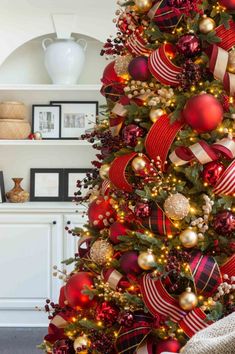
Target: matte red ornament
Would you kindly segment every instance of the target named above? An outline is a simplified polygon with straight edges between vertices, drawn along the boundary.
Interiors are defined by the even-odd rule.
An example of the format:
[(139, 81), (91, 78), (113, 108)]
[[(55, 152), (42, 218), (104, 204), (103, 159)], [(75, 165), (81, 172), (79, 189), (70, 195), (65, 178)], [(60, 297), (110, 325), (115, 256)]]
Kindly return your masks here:
[(235, 0), (219, 0), (219, 4), (224, 7), (228, 10), (235, 10)]
[(170, 339), (159, 341), (156, 345), (156, 350), (154, 354), (160, 354), (163, 352), (167, 352), (178, 353), (181, 347), (180, 342), (179, 344), (178, 340), (170, 338)]
[(222, 122), (223, 116), (223, 108), (220, 102), (213, 96), (209, 94), (202, 94), (193, 97), (189, 99), (183, 111), (183, 117), (186, 123), (199, 133), (204, 133), (216, 129), (218, 125)]
[(138, 253), (134, 251), (130, 251), (123, 254), (120, 259), (120, 267), (122, 271), (126, 274), (137, 275), (141, 273), (142, 271), (138, 264)]
[(221, 177), (225, 170), (226, 169), (224, 165), (221, 163), (217, 161), (213, 161), (203, 166), (202, 178), (204, 182), (212, 186), (215, 186), (219, 178)]
[(148, 58), (144, 56), (140, 56), (133, 59), (130, 63), (128, 67), (128, 71), (132, 78), (132, 79), (142, 81), (147, 81), (150, 79), (151, 75), (151, 74), (148, 67)]
[(86, 308), (92, 306), (93, 303), (94, 305), (94, 300), (90, 300), (89, 296), (84, 294), (83, 295), (83, 290), (87, 287), (91, 289), (93, 286), (93, 276), (88, 272), (79, 272), (79, 273), (72, 275), (69, 279), (65, 286), (65, 295), (69, 305), (70, 306), (77, 309), (78, 308)]
[(190, 58), (200, 53), (201, 49), (200, 41), (198, 37), (193, 34), (186, 34), (182, 36), (181, 36), (178, 41), (177, 44), (177, 49), (179, 53), (188, 58)]
[(139, 126), (134, 124), (131, 124), (123, 128), (123, 132), (122, 133), (125, 144), (132, 147), (135, 147), (138, 141), (138, 138), (142, 137), (144, 134), (144, 130), (140, 127)]
[(102, 229), (109, 226), (115, 221), (117, 216), (115, 210), (110, 203), (111, 199), (107, 197), (99, 197), (93, 201), (89, 206), (88, 211), (88, 218), (91, 225), (96, 228), (101, 230)]
[(123, 223), (116, 221), (110, 226), (109, 231), (109, 238), (113, 244), (117, 244), (121, 242), (118, 238), (120, 236), (128, 235), (127, 234), (127, 230), (128, 230), (127, 226)]
[(65, 307), (66, 296), (65, 295), (65, 286), (63, 286), (63, 288), (62, 286), (60, 290), (59, 301), (59, 305), (61, 308)]
[(134, 212), (136, 216), (136, 217), (143, 218), (149, 217), (151, 213), (151, 208), (149, 204), (150, 203), (144, 202), (140, 202), (138, 203), (137, 203), (135, 207)]
[(234, 213), (231, 211), (227, 210), (219, 212), (214, 218), (213, 222), (213, 226), (214, 226), (216, 232), (224, 236), (228, 236), (235, 232), (235, 213)]

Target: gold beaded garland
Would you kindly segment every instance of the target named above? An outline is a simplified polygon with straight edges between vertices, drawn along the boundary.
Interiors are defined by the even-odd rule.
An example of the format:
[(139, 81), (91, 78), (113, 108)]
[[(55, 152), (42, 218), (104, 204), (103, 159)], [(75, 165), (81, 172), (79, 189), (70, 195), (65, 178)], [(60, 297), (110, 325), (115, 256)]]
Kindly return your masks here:
[(108, 179), (109, 175), (110, 165), (108, 164), (104, 164), (100, 167), (99, 174), (102, 180)]
[(163, 115), (165, 114), (165, 111), (162, 109), (159, 108), (155, 109), (157, 108), (152, 108), (150, 111), (149, 116), (151, 121), (154, 123)]
[(188, 311), (193, 309), (197, 306), (198, 302), (197, 296), (192, 292), (190, 287), (188, 287), (179, 297), (179, 304), (182, 309)]
[(188, 200), (185, 196), (180, 193), (176, 193), (176, 194), (171, 195), (165, 200), (164, 204), (164, 208), (166, 215), (170, 218), (174, 220), (181, 220), (188, 215), (190, 209), (190, 205)]
[(80, 349), (79, 353), (86, 354), (87, 352), (87, 350), (85, 349), (81, 351), (84, 347), (88, 347), (90, 342), (87, 336), (84, 333), (84, 335), (77, 337), (74, 341), (74, 345), (73, 343), (74, 349), (76, 352)]
[(144, 13), (150, 10), (153, 4), (152, 0), (134, 0), (135, 4), (135, 7), (138, 12), (143, 13)]
[(101, 239), (99, 239), (95, 241), (91, 247), (90, 252), (90, 256), (91, 260), (99, 265), (105, 265), (112, 257), (114, 252), (113, 247), (110, 243), (105, 240)]
[(181, 233), (179, 237), (182, 244), (185, 248), (191, 248), (196, 246), (198, 242), (198, 236), (197, 232), (192, 228), (190, 227), (181, 232)]
[(156, 263), (156, 257), (151, 249), (149, 249), (145, 252), (141, 252), (138, 257), (138, 263), (140, 267), (144, 270), (149, 270), (153, 268), (154, 268), (154, 263)]
[(215, 21), (211, 18), (206, 16), (207, 15), (203, 15), (200, 21), (199, 22), (199, 30), (201, 33), (206, 34), (210, 32), (215, 29), (216, 25)]

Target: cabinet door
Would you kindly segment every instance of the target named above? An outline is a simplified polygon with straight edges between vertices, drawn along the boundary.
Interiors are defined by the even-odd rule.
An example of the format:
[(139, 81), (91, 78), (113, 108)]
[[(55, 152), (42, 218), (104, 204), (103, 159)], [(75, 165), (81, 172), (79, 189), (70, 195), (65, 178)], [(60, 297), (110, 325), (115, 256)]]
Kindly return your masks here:
[(36, 311), (35, 306), (44, 307), (46, 298), (57, 300), (61, 281), (53, 277), (53, 265), (59, 264), (63, 256), (63, 234), (62, 229), (63, 217), (59, 215), (47, 214), (0, 214), (0, 272), (1, 276), (0, 297), (0, 326), (43, 326), (47, 324), (47, 315), (42, 311)]

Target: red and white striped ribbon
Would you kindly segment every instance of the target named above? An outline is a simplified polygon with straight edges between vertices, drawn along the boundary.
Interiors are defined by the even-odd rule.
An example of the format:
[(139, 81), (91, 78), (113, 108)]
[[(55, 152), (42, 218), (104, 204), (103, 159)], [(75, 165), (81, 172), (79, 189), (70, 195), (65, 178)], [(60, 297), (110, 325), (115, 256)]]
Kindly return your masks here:
[(125, 44), (126, 47), (129, 51), (132, 54), (140, 56), (142, 55), (147, 56), (149, 56), (152, 51), (153, 50), (148, 49), (147, 46), (148, 42), (144, 39), (141, 32), (137, 32), (132, 33), (128, 39), (127, 40)]
[(171, 162), (178, 166), (184, 165), (195, 159), (199, 161), (203, 165), (218, 159), (220, 154), (224, 155), (226, 158), (231, 159), (235, 157), (235, 140), (228, 138), (224, 138), (210, 146), (204, 141), (199, 141), (199, 142), (188, 147), (178, 147), (170, 154), (169, 158)]
[(213, 191), (216, 195), (235, 195), (235, 160), (233, 160), (231, 164), (230, 164), (222, 175), (219, 179)]
[(229, 23), (229, 28), (227, 28), (223, 25), (218, 26), (215, 30), (216, 36), (220, 38), (222, 40), (217, 45), (222, 48), (228, 51), (235, 45), (235, 22), (232, 20), (230, 20)]
[(227, 275), (231, 278), (233, 276), (235, 276), (235, 254), (229, 258), (220, 268), (221, 273), (224, 275), (226, 274)]
[(107, 196), (109, 192), (110, 188), (110, 181), (107, 179), (103, 181), (101, 187), (101, 193), (103, 196)]
[(163, 44), (163, 45), (153, 52), (149, 57), (149, 69), (153, 76), (161, 83), (166, 85), (177, 86), (179, 85), (179, 81), (177, 77), (181, 72), (182, 68), (177, 66), (173, 64), (167, 54), (167, 52), (174, 52), (174, 47), (170, 44)]
[(212, 322), (206, 322), (205, 320), (207, 316), (206, 315), (200, 308), (196, 308), (186, 315), (179, 323), (179, 325), (184, 332), (188, 337), (192, 337), (194, 334), (203, 329), (209, 326)]

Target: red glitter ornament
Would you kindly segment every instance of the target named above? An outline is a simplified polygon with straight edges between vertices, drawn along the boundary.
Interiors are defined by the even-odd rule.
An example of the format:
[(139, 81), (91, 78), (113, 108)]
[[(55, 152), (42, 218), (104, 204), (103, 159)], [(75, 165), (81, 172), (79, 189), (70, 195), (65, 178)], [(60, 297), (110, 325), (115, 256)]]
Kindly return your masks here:
[(88, 211), (88, 216), (90, 224), (94, 227), (98, 229), (102, 229), (109, 226), (115, 221), (117, 216), (116, 213), (111, 204), (111, 199), (107, 197), (99, 197), (93, 201), (89, 206)]
[(133, 59), (130, 63), (128, 67), (128, 71), (133, 80), (146, 81), (150, 80), (151, 74), (148, 67), (148, 58), (144, 56), (140, 56)]
[(150, 216), (151, 212), (151, 208), (148, 202), (140, 202), (138, 203), (137, 203), (135, 207), (134, 212), (136, 216), (136, 217), (145, 218)]
[(93, 276), (88, 272), (79, 272), (79, 273), (72, 275), (69, 279), (65, 286), (65, 295), (69, 305), (70, 306), (74, 308), (82, 308), (91, 307), (93, 303), (94, 305), (94, 300), (90, 300), (89, 296), (84, 294), (83, 295), (83, 290), (87, 287), (91, 289), (93, 286)]
[(138, 141), (138, 138), (142, 137), (144, 134), (144, 130), (140, 127), (139, 126), (134, 124), (127, 125), (129, 126), (124, 127), (122, 134), (123, 135), (123, 139), (126, 145), (133, 147), (135, 147)]
[(120, 236), (128, 235), (127, 234), (127, 226), (123, 223), (117, 221), (112, 224), (109, 229), (109, 239), (113, 242), (111, 243), (117, 244), (121, 242), (118, 238)]
[(202, 178), (204, 182), (212, 186), (215, 186), (218, 180), (224, 172), (226, 168), (225, 167), (223, 164), (217, 161), (213, 161), (203, 166)]
[(214, 217), (213, 224), (214, 227), (216, 232), (224, 236), (228, 236), (232, 235), (235, 231), (235, 213), (234, 213), (231, 211), (226, 210), (220, 212)]
[(179, 53), (188, 58), (192, 57), (200, 53), (201, 49), (200, 41), (198, 37), (197, 37), (193, 34), (186, 34), (182, 36), (181, 36), (178, 41), (177, 44), (177, 49)]
[(142, 271), (138, 264), (138, 253), (134, 251), (130, 251), (123, 254), (120, 259), (120, 266), (122, 271), (127, 274), (136, 275), (140, 274)]
[(163, 352), (167, 352), (178, 353), (181, 347), (180, 343), (175, 339), (170, 338), (166, 340), (159, 341), (156, 346), (156, 350), (154, 354), (160, 354)]

